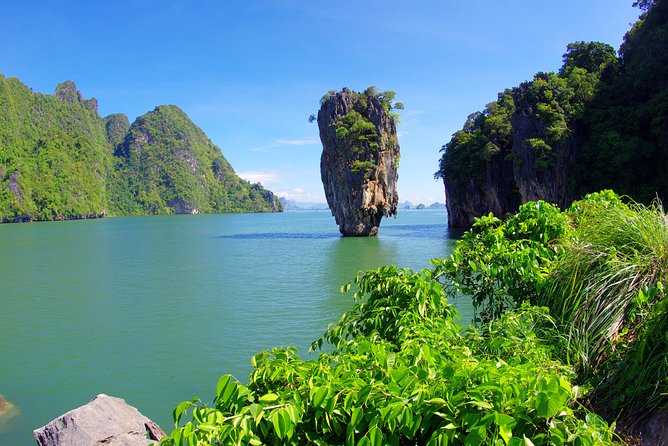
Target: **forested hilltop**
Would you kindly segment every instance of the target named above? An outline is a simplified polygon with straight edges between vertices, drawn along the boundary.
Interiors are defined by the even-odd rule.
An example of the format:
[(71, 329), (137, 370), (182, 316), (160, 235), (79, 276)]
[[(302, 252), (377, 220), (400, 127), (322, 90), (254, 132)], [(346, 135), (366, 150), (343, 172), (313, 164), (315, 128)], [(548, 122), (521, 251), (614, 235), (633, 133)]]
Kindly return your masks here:
[(240, 212), (273, 212), (282, 210), (281, 204), (271, 191), (239, 178), (221, 152), (191, 120), (176, 105), (161, 106), (129, 123), (127, 116), (118, 113), (100, 119), (96, 99), (85, 99), (71, 80), (60, 84), (53, 95), (35, 93), (18, 79), (0, 76), (0, 222), (73, 219), (99, 217), (107, 215)]
[(442, 149), (443, 153), (436, 176), (444, 180), (450, 226), (470, 226), (474, 218), (491, 212), (500, 217), (516, 210), (521, 203), (541, 199), (564, 207), (584, 194), (608, 188), (642, 202), (668, 198), (668, 28), (668, 2), (664, 0), (642, 0), (635, 3), (643, 13), (626, 36), (618, 53), (609, 45), (597, 42), (576, 42), (568, 45), (561, 69), (556, 73), (538, 72), (532, 80), (499, 93), (497, 100), (487, 105), (484, 110), (470, 115), (463, 126)]

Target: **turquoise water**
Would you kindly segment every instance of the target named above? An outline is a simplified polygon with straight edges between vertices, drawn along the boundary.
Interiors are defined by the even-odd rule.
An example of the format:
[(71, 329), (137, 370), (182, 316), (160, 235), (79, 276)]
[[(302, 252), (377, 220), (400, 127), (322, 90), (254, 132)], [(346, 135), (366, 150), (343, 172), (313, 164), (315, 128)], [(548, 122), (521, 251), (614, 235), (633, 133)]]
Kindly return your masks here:
[[(340, 286), (352, 279), (357, 271), (392, 263), (414, 269), (427, 268), (429, 259), (448, 255), (454, 243), (449, 236), (444, 210), (401, 211), (396, 219), (384, 219), (378, 238), (342, 238), (329, 211), (288, 212), (281, 214), (252, 214), (108, 218), (99, 220), (0, 225), (0, 327), (3, 341), (0, 345), (0, 394), (20, 409), (20, 416), (0, 422), (0, 445), (33, 445), (32, 430), (103, 393), (121, 397), (169, 431), (172, 409), (178, 402), (197, 396), (210, 402), (219, 375), (230, 372), (244, 383), (250, 371), (250, 356), (273, 346), (294, 345), (307, 357), (308, 345), (351, 306), (351, 296), (338, 294)], [(459, 308), (467, 317), (471, 309)]]

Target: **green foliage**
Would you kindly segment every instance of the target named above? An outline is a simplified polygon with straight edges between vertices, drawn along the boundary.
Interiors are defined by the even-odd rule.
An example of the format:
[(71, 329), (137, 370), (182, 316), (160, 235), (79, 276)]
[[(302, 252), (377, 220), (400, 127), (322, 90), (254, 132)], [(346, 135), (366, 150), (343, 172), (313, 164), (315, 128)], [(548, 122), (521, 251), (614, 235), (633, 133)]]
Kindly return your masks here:
[(603, 189), (609, 188), (646, 204), (657, 198), (665, 201), (668, 197), (668, 154), (665, 150), (665, 142), (668, 137), (668, 95), (665, 88), (668, 81), (668, 52), (664, 51), (668, 44), (668, 2), (639, 1), (635, 4), (645, 10), (640, 19), (625, 36), (620, 51), (619, 68), (611, 71), (604, 79), (594, 101), (588, 107), (581, 126), (581, 149), (576, 153), (574, 183), (576, 196)]
[[(374, 86), (368, 88), (362, 93), (358, 93), (347, 90), (348, 94), (352, 96), (351, 110), (338, 118), (334, 124), (339, 145), (345, 149), (346, 156), (349, 162), (351, 172), (366, 174), (373, 171), (380, 157), (379, 152), (388, 149), (394, 149), (398, 146), (395, 135), (382, 136), (379, 127), (368, 119), (373, 109), (382, 108), (383, 112), (392, 116), (396, 123), (398, 116), (391, 112), (396, 108), (403, 109), (403, 103), (393, 104), (395, 93), (391, 91), (378, 92)], [(326, 100), (330, 96), (330, 92), (322, 99)], [(383, 142), (383, 137), (388, 138)]]
[(352, 154), (360, 155), (369, 150), (380, 150), (379, 142), (380, 136), (376, 126), (356, 110), (353, 110), (340, 117), (336, 124), (336, 131), (337, 137), (346, 147), (350, 147)]
[(71, 102), (46, 95), (34, 94), (16, 78), (5, 78), (0, 75), (0, 222), (22, 220), (51, 220), (67, 218), (83, 218), (104, 214), (109, 207), (105, 191), (106, 175), (111, 156), (103, 129), (100, 125), (96, 110), (90, 108), (87, 102)]
[[(438, 445), (613, 444), (613, 430), (594, 414), (587, 413), (584, 420), (576, 417), (573, 405), (577, 406), (578, 389), (571, 384), (572, 372), (551, 359), (550, 347), (539, 341), (534, 328), (543, 325), (548, 316), (538, 309), (525, 307), (483, 327), (481, 331), (460, 328), (455, 322), (456, 311), (445, 299), (442, 289), (430, 271), (416, 273), (394, 267), (385, 267), (356, 276), (357, 304), (327, 331), (324, 339), (333, 343), (333, 353), (321, 352), (316, 360), (303, 361), (293, 348), (282, 348), (260, 353), (253, 358), (254, 369), (246, 386), (225, 375), (219, 381), (213, 406), (209, 407), (196, 399), (179, 404), (174, 412), (176, 428), (160, 445), (195, 444), (263, 444)], [(184, 413), (191, 408), (193, 418), (183, 423)]]
[(553, 205), (540, 201), (526, 203), (520, 207), (518, 212), (510, 217), (504, 222), (490, 214), (476, 220), (472, 229), (464, 234), (449, 258), (433, 260), (436, 273), (445, 277), (458, 291), (471, 296), (477, 313), (481, 316), (476, 321), (481, 322), (498, 318), (509, 309), (515, 308), (525, 301), (536, 302), (538, 288), (552, 269), (552, 263), (561, 251), (559, 242), (569, 230), (567, 217)]
[(172, 212), (177, 203), (182, 203), (186, 211), (194, 209), (201, 213), (262, 211), (267, 212), (281, 209), (275, 196), (258, 184), (254, 185), (238, 177), (220, 151), (206, 136), (203, 131), (194, 125), (183, 111), (175, 106), (161, 106), (137, 119), (130, 128), (124, 142), (119, 149), (120, 154), (117, 167), (125, 184), (120, 190), (121, 194), (130, 194), (130, 196), (115, 196), (115, 202), (129, 204), (128, 208), (121, 209), (123, 213), (158, 214)]
[[(448, 206), (455, 208), (466, 196), (481, 195), (481, 185), (492, 184), (506, 195), (514, 192), (502, 182), (506, 175), (521, 171), (538, 183), (555, 182), (554, 176), (565, 179), (559, 197), (546, 197), (567, 205), (572, 198), (603, 189), (611, 189), (647, 204), (657, 197), (665, 201), (668, 196), (668, 156), (664, 144), (668, 137), (668, 94), (665, 88), (668, 82), (668, 2), (639, 1), (634, 4), (643, 10), (643, 14), (626, 35), (617, 57), (612, 46), (598, 42), (576, 42), (569, 44), (559, 73), (538, 73), (531, 82), (524, 83), (512, 91), (512, 99), (517, 111), (515, 123), (533, 120), (532, 130), (526, 126), (516, 128), (515, 136), (529, 132), (526, 141), (516, 141), (514, 148), (530, 146), (535, 157), (529, 157), (530, 166), (526, 166), (527, 156), (516, 156), (486, 135), (479, 122), (472, 130), (467, 124), (445, 145), (436, 176), (444, 179), (448, 195), (453, 202)], [(499, 162), (490, 162), (496, 159), (511, 159), (511, 169)], [(504, 124), (512, 129), (511, 113), (504, 118)], [(543, 184), (548, 190), (552, 184)]]
[(581, 370), (583, 375), (594, 374), (609, 357), (624, 332), (633, 331), (635, 326), (643, 321), (645, 314), (637, 308), (640, 303), (651, 307), (663, 297), (663, 292), (646, 294), (657, 286), (662, 290), (668, 279), (668, 222), (662, 208), (657, 205), (646, 207), (635, 203), (627, 204), (608, 191), (600, 194), (588, 195), (583, 201), (574, 203), (569, 212), (574, 220), (575, 228), (574, 236), (563, 240), (564, 251), (543, 289), (538, 303), (549, 306), (554, 317), (568, 327), (568, 351), (573, 357), (568, 359)]
[(589, 403), (614, 419), (635, 419), (656, 408), (668, 408), (668, 346), (665, 290), (668, 277), (668, 219), (659, 204), (648, 206), (625, 202), (610, 190), (586, 196), (564, 212), (542, 202), (530, 202), (520, 207), (520, 211), (503, 222), (491, 215), (478, 219), (471, 230), (464, 235), (449, 258), (433, 261), (436, 275), (451, 288), (472, 297), (474, 305), (482, 317), (477, 319), (478, 323), (501, 317), (507, 309), (515, 308), (524, 301), (548, 308), (558, 333), (548, 336), (562, 359), (576, 368), (579, 380), (596, 389)]
[(587, 72), (597, 74), (603, 71), (608, 65), (617, 63), (617, 57), (614, 48), (610, 45), (599, 42), (587, 42), (580, 41), (567, 44), (567, 51), (563, 56), (563, 65), (559, 74), (567, 74), (575, 68), (579, 68), (583, 69)]

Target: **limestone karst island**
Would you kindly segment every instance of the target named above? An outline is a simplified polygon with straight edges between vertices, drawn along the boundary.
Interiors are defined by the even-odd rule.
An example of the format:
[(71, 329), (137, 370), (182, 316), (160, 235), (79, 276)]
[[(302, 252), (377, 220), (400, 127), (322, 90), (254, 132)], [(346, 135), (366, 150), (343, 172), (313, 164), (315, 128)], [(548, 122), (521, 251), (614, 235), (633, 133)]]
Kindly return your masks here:
[(322, 98), (317, 120), (323, 151), (321, 156), (320, 169), (327, 201), (343, 236), (370, 236), (377, 235), (382, 217), (396, 216), (398, 200), (397, 186), (400, 152), (394, 116), (392, 115), (394, 92), (378, 92), (372, 87), (359, 94), (346, 88), (339, 91), (330, 91)]

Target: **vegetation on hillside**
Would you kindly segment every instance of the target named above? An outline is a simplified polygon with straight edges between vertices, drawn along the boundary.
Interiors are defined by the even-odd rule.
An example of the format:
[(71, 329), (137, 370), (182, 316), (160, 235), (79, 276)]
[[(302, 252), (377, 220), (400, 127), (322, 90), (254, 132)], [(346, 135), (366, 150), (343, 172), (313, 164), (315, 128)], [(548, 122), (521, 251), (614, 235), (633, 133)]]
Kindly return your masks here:
[(619, 51), (619, 58), (604, 75), (596, 94), (583, 116), (581, 146), (575, 161), (574, 188), (576, 195), (609, 188), (647, 204), (658, 197), (665, 202), (668, 198), (668, 92), (665, 88), (668, 83), (668, 14), (668, 2), (664, 0), (635, 2), (645, 12), (625, 36)]
[[(100, 126), (97, 111), (84, 104), (73, 99), (67, 100), (41, 94), (35, 94), (16, 78), (6, 78), (0, 75), (0, 222), (19, 220), (51, 220), (65, 218), (77, 218), (104, 214), (110, 206), (105, 192), (107, 172), (111, 162), (111, 154), (108, 148), (104, 129)], [(66, 97), (66, 89), (60, 88), (61, 96)]]
[(186, 212), (214, 213), (219, 212), (244, 212), (255, 211), (268, 212), (281, 210), (277, 197), (257, 184), (252, 184), (238, 177), (219, 149), (206, 136), (202, 130), (194, 125), (183, 111), (173, 105), (161, 106), (137, 119), (130, 127), (123, 142), (117, 148), (116, 167), (123, 185), (119, 195), (114, 195), (114, 201), (125, 214), (149, 214), (171, 213), (180, 206)]
[(17, 79), (0, 76), (0, 222), (86, 218), (114, 214), (165, 213), (196, 211), (201, 212), (232, 212), (279, 211), (282, 207), (275, 196), (258, 184), (251, 184), (237, 176), (218, 148), (175, 106), (167, 106), (138, 118), (131, 127), (126, 115), (114, 114), (102, 119), (97, 114), (97, 100), (83, 98), (72, 81), (64, 82), (58, 86), (53, 96), (34, 93)]

